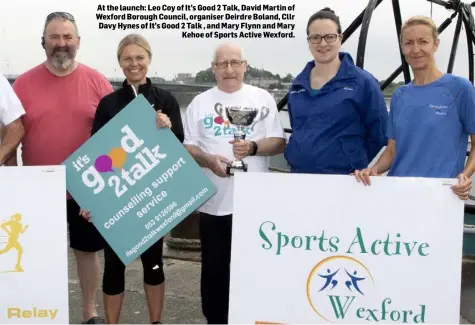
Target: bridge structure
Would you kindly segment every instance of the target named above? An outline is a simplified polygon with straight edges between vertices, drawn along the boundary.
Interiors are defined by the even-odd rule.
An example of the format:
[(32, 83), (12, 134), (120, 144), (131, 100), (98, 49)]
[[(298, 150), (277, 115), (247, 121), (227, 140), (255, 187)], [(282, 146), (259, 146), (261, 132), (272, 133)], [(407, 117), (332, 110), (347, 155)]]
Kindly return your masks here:
[[(153, 82), (154, 85), (165, 90), (172, 92), (172, 93), (177, 92), (197, 92), (197, 93), (205, 91), (215, 86), (215, 84), (194, 84), (196, 83), (190, 84), (181, 83), (163, 82)], [(123, 79), (109, 78), (109, 81), (115, 90), (122, 87)], [(17, 76), (15, 75), (7, 75), (6, 78), (12, 85)]]
[[(449, 60), (446, 72), (452, 73), (455, 61), (462, 25), (462, 23), (465, 29), (468, 53), (469, 73), (469, 80), (474, 84), (474, 51), (473, 47), (475, 44), (475, 22), (472, 14), (471, 7), (475, 6), (475, 1), (469, 4), (459, 0), (425, 0), (431, 3), (442, 6), (449, 11), (454, 12), (438, 26), (438, 33), (440, 34), (456, 19), (456, 27), (454, 33)], [(372, 16), (376, 8), (385, 0), (369, 0), (366, 7), (355, 19), (343, 33), (343, 39), (342, 44), (346, 42), (361, 25), (359, 37), (356, 60), (355, 64), (363, 70), (365, 57), (367, 39)], [(387, 79), (382, 83), (380, 87), (382, 91), (386, 88), (403, 72), (405, 84), (411, 82), (411, 75), (409, 67), (399, 45), (401, 63)], [(399, 0), (391, 0), (392, 4), (396, 28), (397, 38), (400, 39), (400, 34), (402, 23), (402, 19)], [(287, 111), (286, 106), (288, 99), (288, 94), (278, 102), (278, 110)], [(287, 134), (292, 132), (291, 128), (286, 128)]]
[[(468, 55), (469, 75), (469, 80), (473, 85), (475, 81), (474, 60), (475, 30), (475, 20), (473, 16), (471, 8), (475, 6), (475, 1), (469, 3), (465, 3), (461, 0), (424, 0), (430, 3), (440, 5), (453, 13), (441, 23), (437, 29), (439, 36), (456, 18), (456, 25), (451, 46), (451, 50), (446, 72), (452, 73), (455, 62), (462, 26), (463, 25), (465, 31), (466, 37)], [(372, 16), (376, 9), (384, 0), (368, 0), (367, 6), (355, 19), (343, 33), (342, 45), (346, 42), (361, 25), (359, 37), (355, 65), (363, 69), (364, 65), (367, 39)], [(409, 67), (404, 58), (400, 45), (399, 50), (401, 63), (385, 81), (380, 85), (382, 92), (403, 72), (405, 84), (411, 82), (411, 75)], [(393, 9), (394, 18), (396, 29), (397, 39), (400, 39), (402, 23), (402, 19), (399, 0), (391, 0)], [(288, 93), (277, 103), (278, 111), (288, 111), (287, 107)], [(292, 128), (285, 128), (286, 134), (292, 134)], [(475, 204), (472, 211), (475, 215)], [(475, 201), (475, 196), (470, 198)], [(467, 151), (467, 156), (469, 156), (469, 151)], [(471, 148), (471, 142), (468, 147)], [(473, 232), (475, 235), (475, 228)]]

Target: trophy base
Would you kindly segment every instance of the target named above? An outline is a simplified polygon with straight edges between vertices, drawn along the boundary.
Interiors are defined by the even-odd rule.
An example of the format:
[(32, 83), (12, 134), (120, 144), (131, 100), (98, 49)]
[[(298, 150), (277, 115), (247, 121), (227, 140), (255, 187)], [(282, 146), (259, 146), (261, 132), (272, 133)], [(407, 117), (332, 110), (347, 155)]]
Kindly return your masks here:
[(232, 176), (237, 172), (247, 172), (247, 164), (246, 164), (241, 160), (236, 160), (226, 166), (226, 172), (228, 176)]

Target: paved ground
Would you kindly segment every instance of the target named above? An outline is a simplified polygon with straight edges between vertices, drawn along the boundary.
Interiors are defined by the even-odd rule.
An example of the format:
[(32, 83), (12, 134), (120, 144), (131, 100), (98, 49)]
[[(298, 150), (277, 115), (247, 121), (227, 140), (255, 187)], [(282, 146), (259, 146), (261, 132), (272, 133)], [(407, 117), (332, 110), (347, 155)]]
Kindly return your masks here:
[[(201, 324), (206, 323), (201, 311), (199, 288), (200, 272), (199, 252), (185, 252), (168, 249), (165, 244), (164, 257), (164, 269), (166, 276), (166, 300), (162, 322), (166, 324)], [(142, 282), (142, 266), (139, 260), (131, 264), (126, 271), (126, 293), (120, 322), (128, 324), (149, 324), (148, 312)], [(475, 259), (473, 260), (464, 260), (461, 307), (461, 324), (475, 324)], [(80, 289), (76, 274), (76, 265), (74, 256), (70, 250), (69, 259), (69, 278), (70, 324), (76, 324), (81, 322), (81, 306)], [(97, 291), (98, 311), (103, 313), (102, 296), (102, 291)]]
[[(172, 256), (175, 258), (165, 258), (164, 263), (164, 269), (166, 277), (166, 300), (162, 322), (166, 324), (205, 323), (205, 320), (201, 312), (199, 289), (200, 269), (200, 263), (192, 260), (199, 260), (199, 253), (189, 253), (171, 252), (166, 248), (164, 256)], [(126, 290), (121, 318), (120, 322), (130, 324), (145, 324), (149, 323), (148, 312), (142, 282), (142, 266), (139, 259), (126, 268)], [(69, 257), (69, 283), (70, 315), (70, 323), (80, 324), (82, 315), (80, 288), (76, 273), (76, 265), (73, 253), (70, 250)], [(98, 305), (97, 307), (99, 312), (103, 314), (102, 291), (98, 291), (97, 296)], [(178, 258), (186, 258), (187, 260), (175, 259)]]
[(461, 302), (461, 313), (464, 321), (468, 324), (475, 324), (475, 259), (469, 259), (471, 260), (466, 259), (463, 264), (462, 279)]

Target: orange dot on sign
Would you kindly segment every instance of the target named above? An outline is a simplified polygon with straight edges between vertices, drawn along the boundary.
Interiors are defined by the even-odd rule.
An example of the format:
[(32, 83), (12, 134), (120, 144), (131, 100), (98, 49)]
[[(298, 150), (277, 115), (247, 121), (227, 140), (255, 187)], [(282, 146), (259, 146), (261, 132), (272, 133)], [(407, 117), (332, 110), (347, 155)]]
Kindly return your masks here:
[(224, 121), (222, 117), (221, 116), (217, 116), (216, 118), (215, 116), (214, 122), (218, 124), (222, 124)]

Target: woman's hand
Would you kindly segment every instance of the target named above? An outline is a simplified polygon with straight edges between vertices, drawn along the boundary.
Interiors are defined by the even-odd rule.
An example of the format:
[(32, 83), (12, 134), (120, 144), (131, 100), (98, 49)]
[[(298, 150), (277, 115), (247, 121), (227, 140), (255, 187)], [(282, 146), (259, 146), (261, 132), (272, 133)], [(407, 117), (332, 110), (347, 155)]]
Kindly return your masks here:
[(166, 127), (167, 128), (171, 128), (172, 125), (170, 120), (167, 115), (161, 112), (161, 110), (158, 110), (156, 116), (157, 129), (158, 128), (162, 128)]
[(91, 211), (87, 210), (80, 209), (79, 215), (81, 216), (89, 222), (91, 222), (91, 217), (90, 212)]
[(468, 194), (472, 186), (472, 182), (471, 179), (466, 176), (462, 173), (460, 173), (457, 177), (459, 181), (459, 183), (458, 184), (451, 187), (453, 192), (462, 200), (468, 200)]
[(355, 170), (355, 172), (353, 174), (358, 182), (362, 182), (365, 186), (368, 185), (368, 186), (371, 185), (370, 176), (377, 176), (379, 175), (377, 169), (373, 167), (369, 168), (367, 168), (360, 171), (361, 170)]

